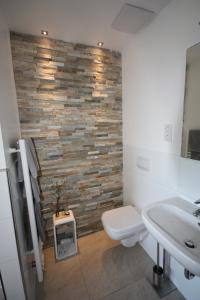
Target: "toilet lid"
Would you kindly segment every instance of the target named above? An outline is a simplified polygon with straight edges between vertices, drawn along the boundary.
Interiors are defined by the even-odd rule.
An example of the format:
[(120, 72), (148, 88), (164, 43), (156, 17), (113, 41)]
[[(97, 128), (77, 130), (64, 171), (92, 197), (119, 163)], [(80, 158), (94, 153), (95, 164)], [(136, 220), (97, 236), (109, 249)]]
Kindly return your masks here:
[(117, 208), (103, 213), (102, 218), (102, 222), (105, 229), (112, 237), (113, 238), (117, 239), (121, 239), (125, 237), (127, 235), (134, 233), (136, 233), (144, 228), (144, 225), (141, 217), (133, 206), (125, 206), (123, 207)]

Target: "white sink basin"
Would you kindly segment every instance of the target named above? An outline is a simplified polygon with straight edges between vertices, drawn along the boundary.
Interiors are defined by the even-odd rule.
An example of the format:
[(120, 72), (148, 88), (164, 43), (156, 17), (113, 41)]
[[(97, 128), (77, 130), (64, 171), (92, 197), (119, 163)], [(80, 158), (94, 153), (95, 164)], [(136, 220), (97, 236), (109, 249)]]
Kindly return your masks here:
[[(199, 219), (193, 216), (193, 212), (199, 207), (187, 201), (177, 197), (160, 202), (157, 202), (145, 208), (142, 212), (143, 220), (148, 230), (165, 249), (178, 261), (187, 269), (192, 273), (200, 277), (200, 226), (198, 225)], [(188, 241), (194, 243), (195, 248), (190, 248), (184, 243)]]

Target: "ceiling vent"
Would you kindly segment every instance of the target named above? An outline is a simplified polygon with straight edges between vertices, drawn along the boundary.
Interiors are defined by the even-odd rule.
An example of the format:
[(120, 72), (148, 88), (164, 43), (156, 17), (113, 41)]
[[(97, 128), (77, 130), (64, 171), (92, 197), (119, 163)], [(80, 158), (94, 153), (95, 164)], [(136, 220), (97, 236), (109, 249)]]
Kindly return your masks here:
[(112, 28), (122, 32), (129, 33), (133, 34), (138, 32), (141, 29), (148, 25), (156, 15), (156, 13), (150, 10), (149, 10), (129, 4), (124, 4), (121, 9), (121, 10), (119, 14), (114, 20), (112, 24)]

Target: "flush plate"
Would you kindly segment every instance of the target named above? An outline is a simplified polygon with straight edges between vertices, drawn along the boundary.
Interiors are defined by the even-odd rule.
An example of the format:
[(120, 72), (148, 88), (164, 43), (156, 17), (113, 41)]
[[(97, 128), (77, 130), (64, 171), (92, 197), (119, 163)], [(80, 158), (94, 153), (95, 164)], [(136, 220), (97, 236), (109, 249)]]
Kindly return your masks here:
[(155, 12), (142, 8), (129, 4), (124, 4), (121, 9), (120, 13), (119, 14), (114, 20), (112, 24), (112, 28), (122, 32), (129, 33), (136, 33), (141, 29), (145, 27), (151, 21), (152, 21), (156, 14)]

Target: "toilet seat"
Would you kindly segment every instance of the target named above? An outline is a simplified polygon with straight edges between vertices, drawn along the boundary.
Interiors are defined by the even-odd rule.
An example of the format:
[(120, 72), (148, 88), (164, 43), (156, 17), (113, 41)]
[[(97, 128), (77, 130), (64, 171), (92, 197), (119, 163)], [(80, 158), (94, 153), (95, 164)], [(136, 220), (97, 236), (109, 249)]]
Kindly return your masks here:
[(141, 217), (133, 206), (125, 206), (119, 208), (113, 209), (109, 211), (104, 212), (102, 216), (102, 220), (103, 226), (105, 230), (110, 237), (115, 240), (122, 240), (128, 238), (133, 235), (137, 234), (146, 229), (144, 225)]

